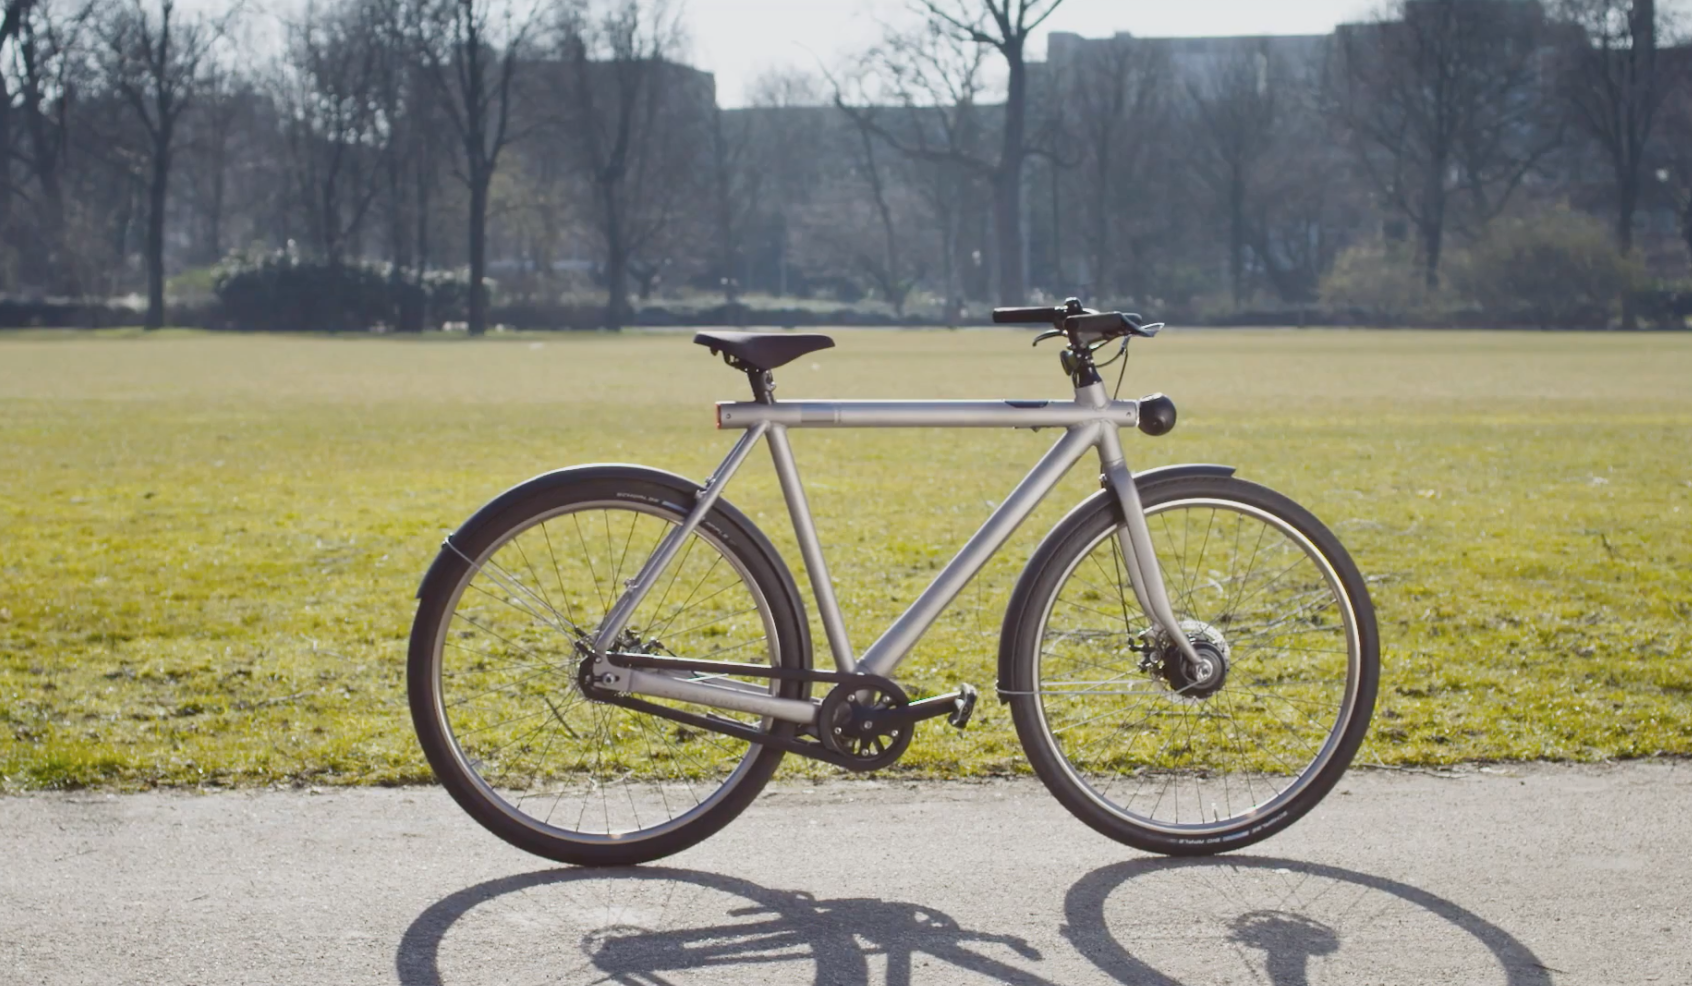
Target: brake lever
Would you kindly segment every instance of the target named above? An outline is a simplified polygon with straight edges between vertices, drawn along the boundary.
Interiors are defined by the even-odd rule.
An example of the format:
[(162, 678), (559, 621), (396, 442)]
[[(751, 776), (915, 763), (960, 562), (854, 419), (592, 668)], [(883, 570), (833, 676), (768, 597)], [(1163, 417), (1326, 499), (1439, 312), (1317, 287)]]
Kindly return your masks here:
[(1033, 341), (1032, 346), (1036, 346), (1040, 343), (1048, 339), (1065, 337), (1067, 333), (1062, 330), (1056, 329), (1050, 329), (1039, 334)]

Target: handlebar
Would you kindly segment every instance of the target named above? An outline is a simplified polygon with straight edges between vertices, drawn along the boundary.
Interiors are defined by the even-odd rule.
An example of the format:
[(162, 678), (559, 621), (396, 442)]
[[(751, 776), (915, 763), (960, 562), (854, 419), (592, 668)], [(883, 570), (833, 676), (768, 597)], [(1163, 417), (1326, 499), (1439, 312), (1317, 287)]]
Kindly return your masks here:
[(1163, 327), (1163, 323), (1145, 323), (1140, 315), (1120, 312), (1098, 312), (1082, 308), (1076, 301), (1063, 306), (998, 308), (993, 310), (993, 322), (1003, 324), (1050, 324), (1068, 334), (1077, 343), (1097, 342), (1127, 335), (1151, 338)]
[[(1163, 323), (1146, 323), (1140, 315), (1118, 312), (1100, 312), (1085, 308), (1077, 298), (1069, 298), (1063, 305), (1054, 307), (1014, 307), (993, 309), (993, 322), (1003, 324), (1049, 324), (1053, 328), (1036, 336), (1035, 345), (1049, 338), (1066, 337), (1069, 344), (1060, 354), (1063, 367), (1077, 389), (1100, 383), (1092, 354), (1111, 340), (1124, 338), (1123, 347), (1127, 345), (1126, 337), (1152, 338), (1163, 327)], [(1173, 425), (1173, 409), (1171, 405), (1169, 426)]]
[(1003, 324), (1007, 323), (1026, 324), (1050, 324), (1063, 314), (1064, 309), (1049, 307), (1026, 307), (1024, 308), (996, 308), (993, 312), (993, 322)]

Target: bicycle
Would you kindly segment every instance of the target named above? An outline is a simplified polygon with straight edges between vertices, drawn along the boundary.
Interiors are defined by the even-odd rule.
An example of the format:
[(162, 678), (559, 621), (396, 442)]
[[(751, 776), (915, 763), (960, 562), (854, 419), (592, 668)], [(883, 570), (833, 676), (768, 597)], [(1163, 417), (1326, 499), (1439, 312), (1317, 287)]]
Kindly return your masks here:
[[(1130, 473), (1118, 430), (1164, 435), (1176, 424), (1175, 404), (1160, 393), (1137, 401), (1107, 396), (1095, 354), (1117, 340), (1154, 337), (1161, 326), (1126, 313), (1089, 311), (1072, 299), (1062, 306), (995, 310), (996, 323), (1051, 323), (1034, 343), (1057, 337), (1075, 400), (883, 401), (775, 401), (773, 370), (834, 343), (818, 334), (701, 332), (693, 339), (748, 377), (753, 400), (717, 403), (717, 427), (743, 433), (706, 483), (638, 465), (586, 465), (546, 473), (498, 495), (447, 538), (420, 586), (408, 657), (408, 695), (417, 735), (436, 776), (466, 812), (499, 837), (540, 857), (583, 865), (631, 865), (675, 853), (713, 834), (748, 806), (789, 752), (858, 772), (890, 767), (908, 748), (917, 722), (943, 716), (963, 730), (978, 698), (974, 687), (912, 701), (892, 675), (923, 633), (1070, 468), (1093, 449), (1101, 461), (1101, 485), (1046, 535), (1019, 576), (1003, 619), (996, 686), (1034, 771), (1066, 809), (1110, 839), (1168, 855), (1204, 855), (1251, 845), (1288, 827), (1330, 792), (1363, 741), (1379, 681), (1378, 636), (1366, 584), (1335, 535), (1296, 503), (1219, 465), (1182, 465)], [(1062, 429), (1062, 435), (903, 614), (860, 655), (853, 651), (787, 434), (790, 429), (813, 428), (985, 427)], [(759, 529), (721, 493), (759, 441), (767, 441), (835, 668), (815, 669), (804, 602), (789, 569)]]

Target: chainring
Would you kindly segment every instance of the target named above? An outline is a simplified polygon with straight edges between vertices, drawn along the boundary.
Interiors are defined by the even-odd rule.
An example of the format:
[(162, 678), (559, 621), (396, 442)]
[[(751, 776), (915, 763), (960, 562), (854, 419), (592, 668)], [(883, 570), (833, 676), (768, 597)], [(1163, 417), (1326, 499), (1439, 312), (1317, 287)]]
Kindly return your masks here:
[(907, 695), (891, 681), (872, 684), (849, 681), (838, 685), (824, 698), (818, 713), (818, 730), (823, 746), (851, 761), (851, 769), (861, 771), (880, 769), (897, 761), (910, 745), (915, 723), (902, 723), (887, 714), (910, 705)]

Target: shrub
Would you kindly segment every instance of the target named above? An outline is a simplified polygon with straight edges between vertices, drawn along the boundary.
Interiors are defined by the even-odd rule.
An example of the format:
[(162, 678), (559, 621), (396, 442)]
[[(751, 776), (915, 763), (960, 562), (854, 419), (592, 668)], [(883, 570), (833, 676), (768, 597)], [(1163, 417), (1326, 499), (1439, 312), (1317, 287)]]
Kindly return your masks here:
[(1319, 286), (1320, 299), (1325, 308), (1353, 313), (1362, 321), (1377, 323), (1424, 319), (1436, 306), (1436, 299), (1426, 286), (1424, 273), (1406, 244), (1378, 240), (1352, 246), (1341, 252)]
[(1692, 316), (1692, 283), (1686, 280), (1656, 281), (1637, 289), (1633, 295), (1636, 314), (1641, 322), (1661, 328), (1687, 329)]
[(17, 299), (0, 295), (0, 328), (26, 328), (39, 327), (62, 328), (93, 328), (139, 324), (140, 318), (134, 310), (120, 305), (88, 299)]
[(359, 262), (334, 264), (313, 260), (301, 260), (287, 251), (253, 257), (237, 255), (220, 264), (213, 284), (226, 322), (239, 329), (259, 331), (366, 331), (381, 323), (408, 332), (422, 329), (426, 313), (435, 322), (464, 319), (467, 307), (468, 277), (460, 271), (431, 271), (424, 275), (420, 286), (415, 275), (386, 264)]
[(1605, 327), (1622, 296), (1644, 285), (1644, 270), (1637, 256), (1624, 256), (1616, 250), (1604, 223), (1560, 206), (1528, 217), (1497, 220), (1477, 242), (1450, 265), (1451, 284), (1496, 323), (1545, 327)]

